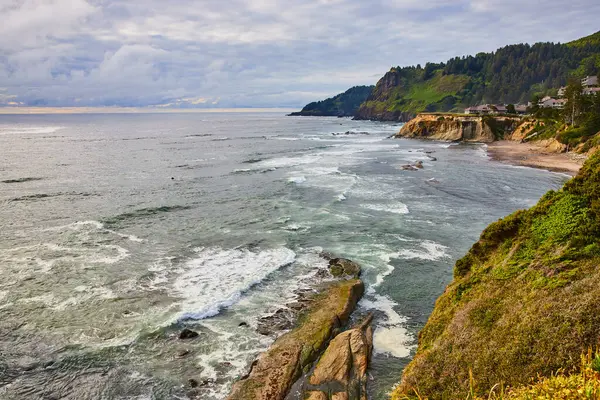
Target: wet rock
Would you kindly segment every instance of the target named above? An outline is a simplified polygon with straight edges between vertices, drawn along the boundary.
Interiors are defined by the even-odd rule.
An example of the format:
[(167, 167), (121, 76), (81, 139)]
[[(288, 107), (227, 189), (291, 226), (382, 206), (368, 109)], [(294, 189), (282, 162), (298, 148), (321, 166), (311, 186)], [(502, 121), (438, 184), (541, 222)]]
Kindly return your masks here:
[(183, 358), (187, 356), (190, 352), (189, 350), (182, 350), (178, 352), (177, 355), (178, 358)]
[(328, 261), (336, 257), (332, 254), (332, 253), (324, 251), (321, 251), (319, 254), (320, 257)]
[(399, 169), (413, 171), (418, 171), (419, 169), (423, 169), (423, 162), (421, 161), (417, 161), (417, 162), (413, 164), (409, 164), (403, 165)]
[(360, 266), (356, 263), (350, 260), (342, 258), (336, 258), (329, 261), (329, 267), (331, 274), (335, 277), (342, 277), (346, 276), (356, 278), (360, 277), (361, 270)]
[(295, 318), (295, 314), (292, 310), (288, 309), (281, 308), (274, 313), (270, 315), (259, 318), (257, 325), (257, 331), (261, 334), (267, 336), (271, 335), (278, 332), (291, 329), (294, 325)]
[(193, 378), (188, 380), (188, 385), (189, 383), (190, 387), (195, 388), (199, 386), (199, 382), (195, 379), (194, 380)]
[(304, 400), (329, 400), (327, 395), (323, 392), (319, 391), (313, 391), (306, 393)]
[(248, 323), (244, 322), (240, 322), (238, 325), (238, 327), (247, 327), (248, 325)]
[(432, 156), (428, 156), (429, 160), (432, 161), (437, 161), (437, 158)]
[(199, 333), (198, 333), (187, 328), (185, 328), (180, 332), (179, 337), (180, 340), (186, 340), (196, 338), (199, 336)]

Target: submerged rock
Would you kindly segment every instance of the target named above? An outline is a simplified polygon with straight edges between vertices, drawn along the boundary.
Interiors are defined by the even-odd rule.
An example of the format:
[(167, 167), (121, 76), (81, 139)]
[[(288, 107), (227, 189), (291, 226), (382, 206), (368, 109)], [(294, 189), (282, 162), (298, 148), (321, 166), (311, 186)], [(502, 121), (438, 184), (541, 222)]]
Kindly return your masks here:
[(185, 328), (180, 332), (179, 337), (180, 340), (186, 340), (195, 338), (199, 336), (199, 333), (191, 330), (187, 328)]

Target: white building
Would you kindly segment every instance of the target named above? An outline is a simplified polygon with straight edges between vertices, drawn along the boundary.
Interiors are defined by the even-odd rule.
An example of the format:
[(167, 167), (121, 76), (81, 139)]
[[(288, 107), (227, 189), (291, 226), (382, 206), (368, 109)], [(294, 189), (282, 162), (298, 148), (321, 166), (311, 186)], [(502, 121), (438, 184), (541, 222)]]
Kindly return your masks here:
[(587, 76), (581, 80), (582, 85), (585, 87), (598, 86), (598, 76)]
[(538, 106), (541, 108), (547, 108), (560, 109), (564, 108), (564, 104), (566, 103), (566, 99), (555, 99), (549, 96), (546, 96), (538, 102)]

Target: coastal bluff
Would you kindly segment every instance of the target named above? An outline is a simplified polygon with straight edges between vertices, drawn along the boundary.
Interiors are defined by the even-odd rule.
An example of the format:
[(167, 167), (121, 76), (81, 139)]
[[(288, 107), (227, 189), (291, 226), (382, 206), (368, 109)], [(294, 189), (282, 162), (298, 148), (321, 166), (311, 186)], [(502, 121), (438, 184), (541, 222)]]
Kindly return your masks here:
[(522, 117), (513, 116), (479, 116), (447, 114), (430, 113), (432, 114), (423, 113), (406, 123), (395, 136), (397, 138), (414, 138), (435, 140), (456, 141), (488, 143), (503, 139), (514, 132), (521, 123)]
[(418, 399), (542, 399), (597, 399), (600, 394), (600, 353), (592, 354), (600, 342), (600, 192), (600, 153), (594, 153), (587, 161), (577, 176), (566, 183), (562, 190), (547, 192), (532, 209), (518, 211), (488, 226), (467, 254), (455, 263), (453, 281), (438, 299), (425, 327), (420, 331), (416, 355), (404, 371), (401, 383), (392, 393), (392, 400)]

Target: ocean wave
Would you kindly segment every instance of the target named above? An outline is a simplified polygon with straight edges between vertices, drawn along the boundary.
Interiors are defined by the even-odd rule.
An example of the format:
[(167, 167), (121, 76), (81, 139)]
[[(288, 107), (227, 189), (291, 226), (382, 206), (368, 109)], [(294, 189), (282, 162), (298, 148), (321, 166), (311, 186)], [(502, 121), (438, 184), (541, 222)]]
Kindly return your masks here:
[(104, 224), (109, 226), (113, 225), (117, 225), (126, 221), (134, 219), (151, 217), (159, 214), (187, 210), (191, 208), (190, 206), (181, 206), (178, 205), (174, 206), (164, 206), (145, 208), (140, 209), (116, 215), (116, 216), (106, 218), (101, 221)]
[(73, 223), (44, 229), (44, 231), (58, 231), (71, 230), (78, 231), (84, 228), (88, 228), (90, 227), (97, 230), (113, 234), (125, 239), (127, 239), (133, 242), (137, 242), (139, 243), (144, 242), (144, 240), (134, 235), (121, 233), (107, 228), (102, 222), (94, 220), (87, 220), (85, 221), (77, 221)]
[(433, 261), (437, 261), (444, 258), (448, 258), (450, 256), (445, 251), (449, 248), (440, 244), (427, 240), (418, 244), (422, 249), (407, 249), (399, 251), (396, 255), (400, 258), (407, 259), (419, 259)]
[(288, 182), (298, 184), (306, 182), (306, 178), (303, 176), (294, 176), (296, 177), (292, 177), (288, 178)]
[(409, 214), (409, 208), (404, 204), (400, 202), (388, 205), (384, 204), (362, 204), (361, 207), (364, 208), (376, 211), (385, 212), (396, 214)]
[(196, 257), (186, 263), (184, 271), (175, 281), (172, 286), (173, 293), (183, 299), (180, 304), (182, 311), (177, 317), (177, 321), (190, 320), (201, 320), (218, 314), (220, 310), (237, 303), (244, 293), (279, 269), (294, 262), (296, 255), (292, 250), (285, 248), (257, 251), (245, 249), (198, 248)]
[(11, 199), (9, 201), (16, 202), (33, 201), (45, 199), (50, 198), (65, 196), (76, 197), (85, 197), (94, 196), (94, 193), (78, 193), (74, 192), (64, 193), (60, 192), (58, 193), (42, 193), (22, 196)]
[(242, 162), (242, 163), (247, 164), (253, 164), (258, 163), (265, 160), (264, 158), (250, 158), (250, 159), (243, 161)]
[(25, 178), (21, 178), (9, 179), (0, 181), (0, 183), (10, 184), (19, 183), (23, 183), (33, 181), (37, 181), (45, 179), (41, 177), (23, 177)]
[(65, 128), (61, 126), (18, 126), (20, 125), (12, 126), (8, 126), (0, 126), (0, 135), (11, 134), (46, 134), (53, 133), (59, 130)]

